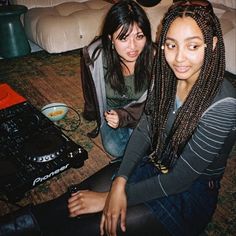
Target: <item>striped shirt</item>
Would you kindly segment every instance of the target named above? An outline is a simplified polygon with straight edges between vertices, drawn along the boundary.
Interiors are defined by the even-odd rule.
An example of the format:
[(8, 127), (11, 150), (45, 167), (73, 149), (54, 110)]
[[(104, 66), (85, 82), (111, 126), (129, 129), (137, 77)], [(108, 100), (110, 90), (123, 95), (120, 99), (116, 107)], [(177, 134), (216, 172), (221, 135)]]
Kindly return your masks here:
[[(165, 174), (160, 174), (131, 185), (127, 184), (126, 188), (127, 196), (129, 204), (135, 204), (158, 198), (186, 191), (196, 179), (200, 177), (212, 179), (217, 178), (221, 178), (224, 172), (229, 153), (235, 141), (236, 127), (236, 91), (226, 79), (220, 91), (209, 108), (203, 114), (196, 129), (180, 156), (172, 170)], [(128, 179), (138, 162), (143, 159), (150, 147), (150, 125), (148, 117), (144, 113), (139, 123), (132, 135), (128, 145), (121, 165), (117, 175)], [(172, 117), (175, 114), (171, 113)]]

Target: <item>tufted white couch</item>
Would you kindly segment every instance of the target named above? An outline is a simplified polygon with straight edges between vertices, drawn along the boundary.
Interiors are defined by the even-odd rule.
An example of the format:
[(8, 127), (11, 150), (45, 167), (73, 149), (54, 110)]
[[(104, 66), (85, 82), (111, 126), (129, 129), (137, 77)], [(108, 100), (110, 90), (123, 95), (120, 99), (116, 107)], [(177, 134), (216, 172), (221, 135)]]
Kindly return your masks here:
[[(23, 21), (27, 37), (34, 43), (38, 45), (43, 49), (50, 53), (59, 53), (80, 48), (88, 44), (94, 39), (94, 37), (99, 35), (104, 17), (109, 9), (112, 5), (112, 0), (11, 0), (11, 4), (20, 4), (28, 7), (28, 11), (24, 16)], [(214, 9), (221, 22), (224, 37), (226, 52), (226, 70), (236, 75), (236, 4), (236, 0), (210, 0), (213, 4)], [(153, 7), (144, 7), (151, 22), (153, 39), (155, 41), (157, 29), (163, 15), (173, 0), (162, 0), (159, 4)]]
[[(50, 53), (58, 53), (83, 47), (93, 40), (95, 36), (99, 35), (104, 17), (111, 6), (112, 6), (111, 1), (99, 0), (11, 0), (11, 4), (19, 4), (27, 6), (28, 11), (24, 16), (23, 22), (28, 39)], [(164, 6), (171, 4), (172, 0), (162, 0), (163, 3), (158, 4), (158, 11), (156, 7), (148, 9), (153, 19), (153, 29), (155, 29), (165, 11)], [(153, 30), (153, 37), (155, 37), (155, 30)]]
[(214, 11), (220, 20), (221, 25), (223, 33), (224, 40), (226, 53), (226, 70), (236, 75), (236, 0), (208, 0), (212, 3), (214, 10)]
[(31, 41), (50, 53), (58, 53), (83, 47), (91, 41), (95, 36), (99, 34), (101, 23), (111, 5), (110, 3), (100, 0), (73, 0), (69, 1), (63, 0), (12, 0), (11, 3), (28, 6), (28, 11), (24, 16), (23, 22), (26, 34)]

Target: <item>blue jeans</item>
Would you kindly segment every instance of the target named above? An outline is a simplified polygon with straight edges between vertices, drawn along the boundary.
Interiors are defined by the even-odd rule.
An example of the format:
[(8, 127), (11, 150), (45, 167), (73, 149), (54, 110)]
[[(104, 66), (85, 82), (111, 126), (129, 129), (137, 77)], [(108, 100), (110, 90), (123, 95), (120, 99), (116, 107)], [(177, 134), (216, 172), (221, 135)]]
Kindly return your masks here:
[(118, 128), (116, 129), (112, 128), (108, 125), (107, 124), (104, 120), (100, 128), (101, 139), (102, 139), (103, 146), (107, 153), (108, 153), (112, 156), (117, 158), (118, 157), (122, 157), (124, 153), (126, 146), (128, 142), (133, 129), (129, 128)]
[[(196, 236), (203, 232), (205, 228), (210, 221), (215, 210), (217, 203), (218, 192), (220, 187), (220, 179), (207, 179), (203, 177), (199, 177), (199, 178), (195, 180), (187, 190), (182, 192), (155, 199), (149, 201), (144, 203), (148, 207), (152, 210), (153, 214), (157, 217), (158, 221), (161, 222), (171, 235), (178, 236)], [(138, 165), (133, 173), (129, 178), (129, 184), (136, 183), (160, 174), (153, 164), (150, 163), (146, 157), (142, 160), (144, 161)], [(212, 187), (208, 184), (211, 183)]]

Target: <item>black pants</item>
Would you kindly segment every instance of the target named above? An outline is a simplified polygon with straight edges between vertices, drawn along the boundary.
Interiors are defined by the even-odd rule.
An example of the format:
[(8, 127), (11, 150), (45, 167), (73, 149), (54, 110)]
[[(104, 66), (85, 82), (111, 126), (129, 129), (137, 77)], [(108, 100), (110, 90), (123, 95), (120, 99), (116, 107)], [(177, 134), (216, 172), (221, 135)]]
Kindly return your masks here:
[[(66, 193), (58, 198), (45, 203), (34, 206), (32, 210), (39, 224), (44, 236), (93, 236), (100, 235), (100, 231), (99, 226), (101, 217), (101, 213), (91, 214), (79, 217), (73, 218), (68, 217), (67, 201), (70, 193)], [(126, 234), (122, 233), (118, 226), (118, 235), (137, 236), (152, 236), (154, 235), (163, 236), (168, 234), (164, 228), (152, 214), (152, 212), (143, 204), (128, 207), (126, 219)], [(108, 191), (111, 185), (112, 177), (119, 167), (119, 163), (115, 163), (107, 166), (78, 185), (79, 189), (88, 189), (96, 191)]]

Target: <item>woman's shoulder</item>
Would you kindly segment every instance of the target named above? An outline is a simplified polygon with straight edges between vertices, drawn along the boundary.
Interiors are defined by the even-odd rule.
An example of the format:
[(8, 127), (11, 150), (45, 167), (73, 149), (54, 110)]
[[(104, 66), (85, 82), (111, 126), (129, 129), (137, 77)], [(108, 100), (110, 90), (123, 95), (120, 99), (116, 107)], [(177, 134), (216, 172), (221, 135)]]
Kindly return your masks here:
[(90, 58), (91, 58), (95, 56), (94, 53), (97, 55), (99, 55), (102, 50), (102, 43), (101, 38), (97, 38), (94, 40), (88, 45), (84, 47), (83, 46), (82, 52), (83, 50), (83, 55), (87, 55), (88, 56), (89, 54)]
[(100, 49), (102, 46), (102, 41), (100, 37), (96, 38), (88, 45), (88, 47), (90, 50), (94, 50), (99, 47)]
[(225, 78), (223, 82), (222, 86), (217, 96), (220, 98), (230, 97), (235, 98), (236, 98), (236, 89), (229, 80)]
[(204, 111), (203, 117), (207, 118), (207, 114), (213, 116), (211, 115), (215, 114), (215, 117), (219, 117), (223, 116), (227, 117), (228, 115), (228, 119), (230, 116), (234, 121), (235, 123), (236, 117), (236, 90), (234, 86), (226, 79), (225, 79), (220, 90), (217, 94), (213, 102), (212, 103), (205, 112)]
[(89, 44), (89, 45), (82, 48), (82, 56), (84, 60), (86, 65), (89, 66), (99, 62), (99, 64), (101, 63), (101, 59), (103, 54), (102, 51), (102, 43), (100, 38), (98, 38)]
[(230, 80), (225, 79), (224, 80), (221, 87), (216, 96), (211, 106), (213, 106), (219, 103), (225, 103), (223, 104), (232, 103), (236, 103), (236, 88), (228, 81)]

